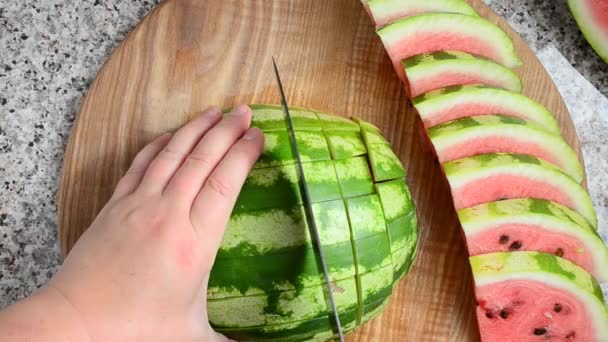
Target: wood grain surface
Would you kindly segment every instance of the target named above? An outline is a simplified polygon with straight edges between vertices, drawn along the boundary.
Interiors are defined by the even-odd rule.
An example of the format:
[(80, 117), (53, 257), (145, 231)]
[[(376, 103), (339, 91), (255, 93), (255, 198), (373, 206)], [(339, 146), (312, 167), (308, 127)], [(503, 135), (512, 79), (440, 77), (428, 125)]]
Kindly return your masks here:
[[(422, 125), (407, 99), (368, 17), (358, 0), (239, 1), (235, 0), (167, 0), (160, 5), (135, 28), (109, 58), (92, 85), (77, 117), (65, 155), (60, 193), (59, 216), (62, 251), (66, 254), (109, 198), (117, 181), (126, 170), (137, 151), (159, 134), (175, 129), (187, 121), (197, 112), (211, 105), (230, 106), (240, 103), (280, 103), (271, 65), (271, 55), (277, 58), (290, 104), (345, 116), (359, 116), (377, 125), (383, 130), (408, 169), (408, 181), (418, 208), (421, 230), (419, 255), (412, 271), (397, 288), (386, 312), (350, 336), (349, 341), (475, 341), (479, 339), (476, 327), (471, 277), (464, 246), (449, 191), (432, 149), (422, 133)], [(581, 155), (576, 133), (560, 95), (534, 54), (504, 22), (480, 1), (470, 1), (483, 16), (500, 25), (513, 37), (518, 52), (525, 64), (517, 70), (523, 81), (525, 94), (547, 106), (556, 116), (566, 139)]]

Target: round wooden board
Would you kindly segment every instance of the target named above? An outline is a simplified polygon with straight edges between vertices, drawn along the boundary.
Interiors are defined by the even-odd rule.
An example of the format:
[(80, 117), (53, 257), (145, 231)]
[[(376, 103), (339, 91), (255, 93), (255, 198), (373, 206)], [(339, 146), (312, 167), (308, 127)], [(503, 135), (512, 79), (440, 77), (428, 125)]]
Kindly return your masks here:
[[(126, 170), (137, 151), (159, 134), (179, 127), (197, 112), (211, 105), (230, 106), (240, 103), (279, 103), (279, 98), (271, 64), (271, 56), (277, 58), (290, 105), (312, 108), (346, 116), (356, 115), (374, 123), (382, 129), (408, 168), (408, 181), (418, 208), (422, 230), (418, 258), (412, 271), (397, 288), (386, 312), (350, 336), (350, 341), (475, 341), (479, 339), (474, 314), (474, 303), (469, 266), (450, 194), (432, 149), (425, 139), (420, 121), (409, 104), (371, 23), (359, 0), (313, 1), (166, 0), (137, 26), (111, 56), (93, 83), (79, 113), (65, 154), (59, 204), (60, 240), (65, 255), (109, 198), (117, 181)], [(525, 94), (547, 106), (556, 116), (567, 141), (581, 154), (576, 134), (566, 108), (556, 88), (531, 50), (499, 17), (480, 1), (470, 1), (483, 16), (498, 24), (512, 36), (524, 66), (517, 70), (523, 81)]]

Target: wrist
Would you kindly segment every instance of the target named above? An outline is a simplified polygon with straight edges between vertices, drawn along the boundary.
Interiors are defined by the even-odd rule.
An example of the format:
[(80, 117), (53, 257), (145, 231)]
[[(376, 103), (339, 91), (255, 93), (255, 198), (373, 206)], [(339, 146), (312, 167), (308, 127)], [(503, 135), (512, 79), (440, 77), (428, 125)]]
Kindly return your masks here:
[(0, 340), (5, 341), (40, 340), (87, 341), (91, 341), (78, 313), (62, 295), (50, 286), (38, 290), (29, 297), (18, 302), (0, 312)]

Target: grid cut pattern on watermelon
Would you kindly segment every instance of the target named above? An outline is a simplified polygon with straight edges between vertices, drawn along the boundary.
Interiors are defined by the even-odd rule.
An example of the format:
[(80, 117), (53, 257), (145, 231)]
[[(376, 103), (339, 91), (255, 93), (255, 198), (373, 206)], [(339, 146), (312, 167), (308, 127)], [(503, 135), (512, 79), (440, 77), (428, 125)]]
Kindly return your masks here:
[[(354, 313), (351, 329), (380, 312), (388, 300), (395, 282), (411, 267), (416, 247), (417, 233), (415, 209), (403, 178), (405, 170), (378, 128), (361, 120), (355, 121), (299, 109), (293, 121), (299, 148), (303, 156), (303, 166), (331, 279), (339, 287), (340, 298), (350, 298), (339, 306), (340, 315)], [(208, 291), (208, 303), (215, 308), (209, 319), (220, 332), (269, 334), (273, 327), (294, 328), (311, 326), (311, 321), (327, 322), (327, 309), (321, 295), (325, 287), (324, 280), (316, 262), (304, 216), (292, 152), (281, 145), (288, 141), (282, 108), (276, 106), (252, 106), (254, 113), (254, 126), (262, 128), (271, 137), (260, 160), (248, 177), (238, 199), (213, 270)], [(377, 187), (386, 190), (391, 183), (402, 189), (402, 199), (394, 196), (393, 200), (408, 202), (401, 206), (401, 220), (392, 216), (390, 230)], [(236, 315), (243, 307), (250, 311), (251, 320), (230, 323), (230, 315)], [(389, 234), (393, 234), (393, 240), (406, 234), (412, 235), (409, 244), (393, 243)], [(346, 288), (339, 285), (344, 282), (355, 284), (355, 296), (346, 296)], [(281, 299), (299, 304), (293, 310), (281, 306)], [(320, 332), (331, 333), (331, 326), (324, 325)], [(261, 227), (259, 232), (248, 232), (247, 227)], [(262, 118), (257, 118), (258, 111), (262, 111)], [(258, 233), (266, 238), (255, 237)]]

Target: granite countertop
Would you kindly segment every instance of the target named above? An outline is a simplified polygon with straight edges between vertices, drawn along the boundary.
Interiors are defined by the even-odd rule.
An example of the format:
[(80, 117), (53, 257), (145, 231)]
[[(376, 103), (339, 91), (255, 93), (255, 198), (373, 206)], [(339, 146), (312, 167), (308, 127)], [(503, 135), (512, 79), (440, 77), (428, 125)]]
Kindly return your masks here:
[[(97, 72), (110, 53), (140, 19), (160, 1), (156, 0), (99, 0), (86, 2), (73, 0), (47, 0), (43, 1), (3, 0), (0, 4), (0, 86), (0, 308), (28, 294), (46, 282), (58, 268), (60, 257), (57, 235), (57, 195), (62, 158), (71, 126), (81, 101)], [(590, 48), (583, 38), (570, 15), (564, 1), (540, 0), (485, 0), (508, 21), (536, 51), (552, 43), (579, 72), (604, 94), (608, 96), (608, 68)], [(607, 141), (581, 139), (586, 149), (599, 151)], [(595, 205), (608, 208), (608, 196), (599, 193)], [(579, 135), (586, 136), (589, 132), (579, 129)], [(593, 125), (582, 125), (583, 130), (589, 130)], [(588, 167), (595, 161), (587, 160)]]

